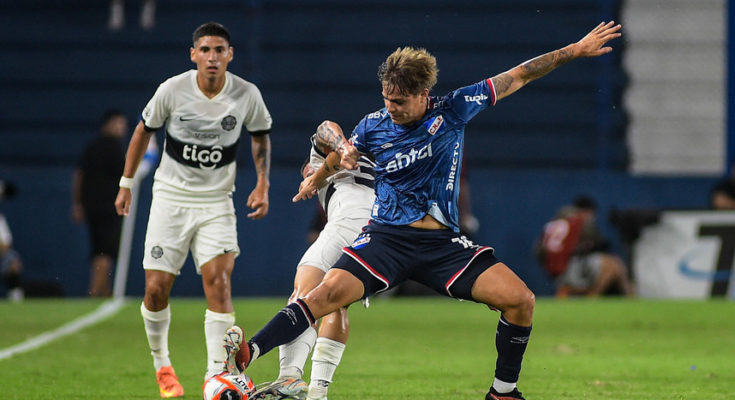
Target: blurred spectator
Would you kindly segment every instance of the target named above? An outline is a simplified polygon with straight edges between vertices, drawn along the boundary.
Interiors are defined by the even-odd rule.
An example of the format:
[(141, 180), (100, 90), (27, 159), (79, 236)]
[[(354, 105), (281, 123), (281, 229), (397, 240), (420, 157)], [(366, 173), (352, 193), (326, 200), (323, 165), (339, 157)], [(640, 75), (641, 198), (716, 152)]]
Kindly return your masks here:
[[(12, 247), (13, 241), (12, 235), (6, 219), (2, 212), (0, 212), (0, 275), (7, 288), (7, 297), (12, 301), (21, 301), (24, 297), (24, 291), (21, 284), (21, 280), (23, 268), (22, 262), (19, 255)], [(15, 193), (15, 187), (12, 183), (0, 180), (0, 202), (5, 199), (12, 197)]]
[(91, 267), (89, 295), (95, 297), (106, 297), (111, 295), (111, 276), (118, 253), (122, 221), (122, 217), (117, 215), (114, 204), (118, 190), (118, 182), (125, 163), (125, 143), (124, 138), (128, 130), (128, 120), (120, 111), (110, 110), (105, 112), (101, 120), (99, 135), (87, 145), (74, 173), (72, 185), (72, 203), (71, 216), (73, 221), (77, 223), (86, 222), (89, 231), (91, 250)]
[(600, 296), (608, 293), (612, 290), (627, 295), (633, 295), (633, 290), (628, 278), (627, 270), (623, 262), (618, 256), (611, 254), (609, 242), (603, 237), (596, 223), (597, 206), (595, 201), (587, 196), (578, 196), (573, 204), (561, 208), (553, 219), (545, 225), (541, 238), (535, 247), (535, 252), (540, 263), (550, 276), (556, 280), (557, 289), (556, 293), (557, 297), (566, 297), (572, 295)]
[[(125, 25), (125, 4), (124, 0), (110, 0), (109, 4), (108, 29), (115, 31), (122, 29)], [(155, 25), (155, 20), (156, 0), (140, 0), (142, 1), (140, 10), (139, 23), (142, 29), (147, 31), (152, 29)]]
[(711, 191), (710, 194), (710, 206), (712, 209), (727, 210), (735, 210), (735, 163), (731, 168), (730, 175), (719, 181), (718, 181)]

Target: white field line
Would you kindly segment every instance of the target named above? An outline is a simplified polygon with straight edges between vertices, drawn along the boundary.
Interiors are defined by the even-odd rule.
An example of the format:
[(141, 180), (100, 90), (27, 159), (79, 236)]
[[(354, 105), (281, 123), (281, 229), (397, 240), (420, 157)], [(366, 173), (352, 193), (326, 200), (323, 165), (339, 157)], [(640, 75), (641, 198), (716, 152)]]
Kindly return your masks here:
[(67, 335), (75, 333), (89, 326), (96, 324), (118, 312), (125, 302), (124, 298), (117, 298), (105, 302), (99, 306), (96, 310), (88, 314), (78, 318), (52, 331), (48, 331), (9, 348), (4, 349), (0, 349), (0, 360), (12, 357), (13, 355), (33, 350), (38, 348)]

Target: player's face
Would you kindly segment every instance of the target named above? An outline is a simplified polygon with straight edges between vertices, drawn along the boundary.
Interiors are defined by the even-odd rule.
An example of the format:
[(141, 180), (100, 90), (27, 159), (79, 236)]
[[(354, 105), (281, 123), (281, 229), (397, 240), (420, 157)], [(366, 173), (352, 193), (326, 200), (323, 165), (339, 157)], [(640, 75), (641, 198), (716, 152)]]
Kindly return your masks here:
[(400, 125), (409, 125), (420, 120), (426, 112), (429, 89), (424, 89), (421, 93), (414, 95), (404, 95), (395, 90), (388, 92), (384, 86), (382, 93), (385, 106), (393, 122)]
[(190, 49), (191, 61), (197, 65), (198, 74), (206, 78), (214, 79), (223, 77), (227, 69), (229, 63), (233, 57), (233, 49), (224, 38), (217, 36), (203, 36), (197, 42), (195, 46)]

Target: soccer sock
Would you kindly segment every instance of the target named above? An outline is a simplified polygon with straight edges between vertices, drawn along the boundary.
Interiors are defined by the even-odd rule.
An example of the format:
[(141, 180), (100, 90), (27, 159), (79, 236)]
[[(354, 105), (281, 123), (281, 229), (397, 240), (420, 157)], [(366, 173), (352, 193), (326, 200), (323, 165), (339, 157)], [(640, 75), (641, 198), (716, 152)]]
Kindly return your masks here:
[(496, 347), (498, 355), (495, 373), (495, 381), (493, 385), (498, 392), (505, 393), (512, 391), (519, 377), (523, 355), (526, 349), (530, 335), (532, 327), (523, 327), (511, 324), (501, 315), (497, 328), (496, 337)]
[(290, 343), (279, 346), (279, 352), (280, 356), (279, 360), (280, 364), (279, 379), (284, 378), (301, 378), (306, 361), (317, 339), (317, 333), (314, 327), (310, 327)]
[(222, 338), (227, 330), (235, 324), (235, 313), (219, 313), (207, 309), (205, 312), (204, 325), (205, 339), (207, 351), (207, 377), (222, 371), (225, 369), (225, 362), (226, 354), (222, 342)]
[(329, 385), (332, 381), (334, 373), (340, 362), (346, 346), (342, 343), (331, 339), (320, 337), (317, 339), (312, 358), (312, 365), (311, 378), (308, 396), (316, 398), (326, 397)]
[(144, 322), (145, 329), (155, 368), (157, 372), (162, 367), (172, 365), (169, 357), (168, 334), (171, 318), (170, 305), (164, 309), (156, 312), (150, 311), (145, 307), (143, 302), (140, 309)]
[(275, 347), (292, 341), (300, 335), (315, 322), (314, 317), (305, 302), (301, 299), (298, 299), (281, 310), (249, 341), (255, 351), (251, 361), (273, 349)]

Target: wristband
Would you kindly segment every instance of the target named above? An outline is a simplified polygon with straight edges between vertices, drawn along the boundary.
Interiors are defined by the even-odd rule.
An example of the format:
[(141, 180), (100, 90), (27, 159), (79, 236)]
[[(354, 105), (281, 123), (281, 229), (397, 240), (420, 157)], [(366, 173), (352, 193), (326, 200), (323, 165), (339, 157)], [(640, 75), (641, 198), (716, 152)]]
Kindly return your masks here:
[(119, 183), (119, 187), (129, 189), (131, 189), (133, 185), (134, 179), (123, 176), (120, 179)]

